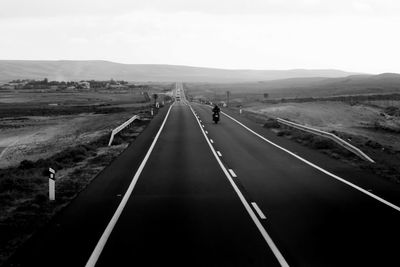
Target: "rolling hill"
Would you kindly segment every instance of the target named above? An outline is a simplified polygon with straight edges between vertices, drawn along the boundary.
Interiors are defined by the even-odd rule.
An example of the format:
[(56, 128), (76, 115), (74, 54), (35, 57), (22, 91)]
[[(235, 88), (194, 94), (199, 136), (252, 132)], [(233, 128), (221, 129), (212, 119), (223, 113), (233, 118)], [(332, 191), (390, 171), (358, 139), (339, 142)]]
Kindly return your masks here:
[(257, 82), (233, 83), (215, 84), (217, 83), (192, 83), (186, 85), (193, 94), (224, 94), (227, 90), (236, 95), (261, 94), (268, 93), (270, 98), (296, 98), (317, 97), (340, 96), (347, 95), (370, 94), (381, 94), (400, 93), (400, 74), (392, 73), (384, 73), (377, 75), (351, 75), (346, 77), (332, 78), (317, 77), (305, 78), (295, 78)]
[(343, 77), (355, 74), (343, 71), (326, 69), (316, 70), (297, 69), (287, 70), (233, 70), (195, 67), (173, 65), (137, 64), (124, 64), (105, 61), (40, 61), (10, 60), (0, 60), (0, 81), (7, 81), (15, 79), (40, 79), (47, 78), (50, 80), (86, 80), (90, 79), (103, 80), (113, 79), (131, 81), (153, 81), (158, 82), (165, 81), (202, 82), (251, 82), (302, 77)]
[(291, 79), (276, 81), (265, 82), (266, 87), (265, 88), (273, 94), (290, 95), (293, 97), (316, 97), (333, 96), (346, 95), (369, 94), (377, 94), (400, 93), (400, 74), (392, 73), (384, 73), (377, 75), (351, 75), (346, 77), (334, 78), (313, 78)]

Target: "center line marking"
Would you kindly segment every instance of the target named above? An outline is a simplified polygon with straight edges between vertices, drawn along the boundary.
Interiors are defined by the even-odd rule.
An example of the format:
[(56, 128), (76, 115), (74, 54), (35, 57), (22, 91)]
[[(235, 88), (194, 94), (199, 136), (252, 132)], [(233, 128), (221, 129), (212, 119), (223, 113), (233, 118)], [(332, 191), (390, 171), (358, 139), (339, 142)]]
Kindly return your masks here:
[(236, 178), (237, 176), (233, 170), (232, 169), (228, 169), (228, 170), (230, 173), (232, 177)]
[(214, 142), (211, 138), (210, 141), (211, 143), (215, 143)]
[(251, 204), (258, 214), (261, 219), (266, 219), (266, 217), (258, 206), (255, 202), (251, 202)]
[[(255, 213), (232, 178), (230, 174), (219, 158), (215, 150), (209, 141), (204, 131), (200, 126), (200, 122), (197, 120), (199, 126), (202, 132), (204, 137), (208, 144), (215, 158), (220, 166), (226, 177), (231, 184), (234, 190), (238, 196), (244, 207), (257, 227), (266, 242), (275, 256), (279, 263), (283, 267), (289, 267), (289, 265), (279, 250), (274, 242), (269, 235), (266, 230), (263, 226)], [(194, 115), (194, 109), (190, 106), (192, 112)]]
[(206, 134), (208, 134), (208, 131), (205, 131)]
[(203, 128), (206, 126), (202, 125)]
[(217, 151), (218, 156), (221, 157), (222, 157), (222, 153), (221, 155), (220, 151)]

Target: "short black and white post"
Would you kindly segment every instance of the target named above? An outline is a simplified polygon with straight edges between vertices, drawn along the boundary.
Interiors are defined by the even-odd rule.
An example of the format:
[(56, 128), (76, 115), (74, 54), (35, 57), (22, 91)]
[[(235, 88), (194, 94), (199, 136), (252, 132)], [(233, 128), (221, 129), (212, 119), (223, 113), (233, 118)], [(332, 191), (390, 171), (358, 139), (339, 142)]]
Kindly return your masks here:
[(51, 201), (55, 200), (55, 170), (51, 168), (49, 168), (49, 200)]

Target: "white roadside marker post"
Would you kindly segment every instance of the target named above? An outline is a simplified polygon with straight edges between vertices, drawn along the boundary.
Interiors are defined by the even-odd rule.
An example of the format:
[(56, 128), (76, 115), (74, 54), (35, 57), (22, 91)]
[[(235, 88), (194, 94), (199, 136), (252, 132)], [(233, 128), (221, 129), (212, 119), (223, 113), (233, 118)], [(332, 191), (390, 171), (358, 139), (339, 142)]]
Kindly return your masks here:
[(154, 115), (153, 108), (151, 108), (151, 116), (153, 116)]
[(54, 201), (55, 199), (55, 170), (51, 168), (49, 168), (49, 199), (50, 201)]

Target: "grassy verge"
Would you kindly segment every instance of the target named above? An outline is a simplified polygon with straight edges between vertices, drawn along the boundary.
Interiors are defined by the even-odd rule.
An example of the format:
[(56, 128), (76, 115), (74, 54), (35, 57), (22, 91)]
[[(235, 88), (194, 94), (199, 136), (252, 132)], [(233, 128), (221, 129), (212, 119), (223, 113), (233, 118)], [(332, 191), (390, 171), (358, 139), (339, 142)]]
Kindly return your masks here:
[(346, 133), (334, 131), (333, 133), (343, 139), (346, 140), (360, 149), (365, 153), (373, 158), (376, 163), (370, 163), (365, 161), (336, 143), (328, 139), (304, 132), (293, 128), (283, 127), (274, 119), (268, 119), (264, 125), (265, 128), (268, 128), (275, 132), (278, 136), (285, 137), (303, 145), (319, 151), (331, 157), (345, 162), (360, 168), (368, 170), (384, 178), (396, 183), (400, 183), (400, 167), (398, 163), (400, 159), (400, 151), (396, 151), (392, 147), (384, 146), (373, 140), (360, 136), (351, 135)]
[[(37, 230), (42, 227), (60, 210), (78, 195), (103, 168), (111, 163), (143, 130), (149, 122), (149, 117), (135, 122), (117, 135), (111, 147), (107, 146), (109, 139), (109, 134), (87, 143), (67, 148), (48, 158), (35, 161), (24, 160), (17, 166), (0, 170), (0, 265), (5, 262), (10, 255)], [(56, 190), (56, 200), (51, 202), (48, 199), (48, 170), (49, 166), (57, 171)]]
[(344, 162), (353, 166), (359, 168), (369, 171), (381, 177), (397, 184), (400, 184), (400, 165), (397, 163), (400, 162), (400, 150), (397, 150), (390, 146), (386, 146), (368, 138), (358, 135), (354, 135), (343, 132), (333, 131), (332, 133), (354, 145), (372, 158), (375, 162), (374, 164), (364, 161), (354, 154), (331, 140), (289, 127), (283, 127), (274, 119), (261, 114), (258, 114), (244, 111), (242, 115), (255, 122), (272, 131), (278, 136), (289, 139), (302, 145), (309, 147), (340, 161)]

